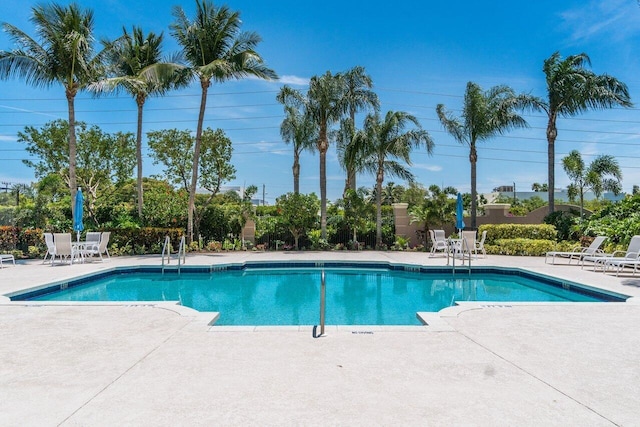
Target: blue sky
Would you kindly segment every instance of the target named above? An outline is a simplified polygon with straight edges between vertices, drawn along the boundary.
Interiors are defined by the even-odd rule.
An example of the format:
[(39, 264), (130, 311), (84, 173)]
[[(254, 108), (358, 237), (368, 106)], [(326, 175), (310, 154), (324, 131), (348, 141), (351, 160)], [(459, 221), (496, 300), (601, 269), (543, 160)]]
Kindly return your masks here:
[[(221, 127), (234, 142), (233, 164), (237, 169), (237, 178), (229, 185), (264, 185), (267, 203), (274, 203), (276, 196), (293, 190), (291, 146), (282, 143), (278, 129), (284, 113), (274, 97), (284, 82), (305, 91), (308, 78), (328, 71), (344, 71), (356, 65), (364, 66), (373, 80), (383, 114), (392, 109), (413, 113), (436, 142), (432, 157), (423, 150), (413, 152), (411, 169), (420, 184), (453, 186), (464, 193), (470, 191), (469, 151), (446, 134), (437, 120), (434, 107), (442, 102), (452, 111), (459, 110), (467, 81), (473, 81), (485, 88), (504, 83), (519, 92), (545, 97), (545, 84), (541, 63), (556, 50), (564, 56), (584, 52), (590, 55), (594, 72), (611, 74), (628, 84), (636, 108), (598, 111), (558, 121), (559, 134), (556, 146), (556, 188), (569, 184), (559, 159), (576, 148), (588, 163), (599, 154), (615, 155), (623, 171), (623, 189), (629, 193), (634, 184), (640, 185), (640, 85), (638, 48), (640, 44), (640, 8), (635, 0), (514, 2), (492, 1), (425, 2), (400, 0), (393, 2), (345, 2), (330, 0), (322, 2), (281, 0), (276, 2), (233, 0), (225, 4), (241, 12), (244, 30), (257, 32), (264, 38), (258, 49), (269, 65), (282, 77), (280, 82), (267, 82), (255, 80), (232, 81), (211, 86), (204, 126)], [(56, 85), (47, 90), (33, 89), (20, 80), (0, 81), (0, 182), (32, 182), (34, 173), (19, 161), (27, 156), (23, 144), (16, 142), (16, 133), (27, 125), (39, 126), (55, 118), (67, 118), (64, 90)], [(529, 129), (514, 131), (479, 145), (478, 190), (486, 193), (496, 186), (516, 184), (518, 190), (529, 190), (533, 182), (547, 182), (545, 120), (541, 113), (526, 113)], [(192, 17), (195, 1), (126, 2), (121, 0), (81, 1), (80, 5), (95, 10), (97, 37), (116, 38), (125, 26), (140, 25), (144, 31), (164, 32), (166, 53), (179, 49), (169, 34), (172, 7), (178, 3)], [(200, 87), (194, 86), (146, 102), (144, 131), (172, 128), (195, 130)], [(100, 126), (104, 131), (135, 131), (135, 102), (125, 95), (96, 98), (81, 93), (76, 101), (77, 119)], [(33, 26), (28, 20), (34, 1), (3, 0), (0, 18), (34, 35)], [(305, 153), (302, 160), (301, 191), (319, 193), (318, 154)], [(332, 147), (328, 156), (328, 198), (333, 201), (341, 195), (345, 180)], [(162, 169), (145, 156), (144, 175), (162, 174)], [(374, 178), (361, 174), (357, 185), (373, 186)], [(13, 49), (4, 32), (0, 36), (0, 49)], [(398, 179), (386, 178), (400, 184)]]

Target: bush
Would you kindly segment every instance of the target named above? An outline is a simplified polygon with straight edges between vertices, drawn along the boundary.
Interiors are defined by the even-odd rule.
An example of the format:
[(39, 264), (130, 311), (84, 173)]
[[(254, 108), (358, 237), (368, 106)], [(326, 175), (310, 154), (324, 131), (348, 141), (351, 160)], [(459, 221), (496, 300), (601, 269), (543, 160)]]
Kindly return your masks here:
[(498, 239), (490, 244), (485, 244), (485, 248), (488, 254), (501, 255), (536, 256), (542, 256), (551, 251), (569, 251), (575, 246), (575, 242), (556, 242), (555, 240), (541, 239), (516, 238), (514, 239)]
[(109, 244), (109, 252), (118, 255), (125, 255), (140, 254), (142, 249), (148, 253), (146, 248), (150, 248), (154, 253), (160, 253), (164, 242), (165, 236), (169, 236), (172, 243), (177, 247), (181, 237), (184, 233), (184, 230), (180, 228), (161, 228), (145, 227), (143, 228), (115, 229), (109, 230), (111, 233)]
[(557, 234), (555, 227), (547, 224), (534, 225), (524, 224), (487, 224), (479, 226), (478, 235), (487, 230), (487, 235), (485, 245), (496, 245), (498, 240), (507, 239), (519, 239), (548, 240), (555, 241)]
[(562, 211), (556, 211), (546, 216), (543, 220), (545, 224), (553, 225), (557, 231), (557, 240), (577, 240), (579, 237), (579, 231), (577, 227), (579, 220), (579, 212), (575, 210), (571, 210), (570, 212)]

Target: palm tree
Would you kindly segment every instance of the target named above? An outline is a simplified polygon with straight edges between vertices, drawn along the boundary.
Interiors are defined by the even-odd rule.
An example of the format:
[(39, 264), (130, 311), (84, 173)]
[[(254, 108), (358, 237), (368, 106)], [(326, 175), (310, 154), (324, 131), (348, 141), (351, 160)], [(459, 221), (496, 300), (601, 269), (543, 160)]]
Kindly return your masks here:
[(316, 147), (320, 155), (320, 188), (321, 204), (320, 208), (321, 214), (321, 238), (326, 240), (327, 214), (326, 183), (326, 156), (329, 146), (329, 130), (331, 125), (337, 123), (347, 111), (347, 106), (343, 80), (343, 76), (339, 73), (335, 75), (328, 71), (324, 75), (312, 77), (306, 97), (300, 92), (287, 86), (283, 87), (281, 91), (282, 97), (286, 102), (304, 109), (305, 113), (315, 125), (318, 135)]
[(90, 85), (89, 89), (97, 93), (102, 93), (122, 89), (129, 93), (135, 99), (137, 106), (137, 133), (136, 138), (138, 213), (139, 218), (142, 218), (143, 200), (143, 193), (142, 180), (143, 176), (142, 165), (142, 132), (143, 108), (148, 96), (162, 95), (171, 89), (186, 84), (186, 79), (180, 80), (181, 75), (177, 72), (185, 67), (173, 62), (161, 62), (163, 35), (151, 32), (145, 36), (140, 28), (134, 26), (130, 35), (124, 27), (121, 42), (115, 45), (110, 54), (110, 62), (115, 76), (102, 79)]
[(410, 222), (413, 223), (417, 222), (423, 224), (423, 230), (424, 248), (427, 249), (427, 235), (430, 228), (429, 225), (439, 225), (448, 223), (452, 223), (455, 219), (456, 199), (454, 198), (458, 192), (455, 188), (451, 187), (440, 188), (438, 185), (432, 185), (428, 188), (429, 192), (422, 201), (422, 203), (416, 205), (409, 209)]
[(589, 57), (584, 53), (570, 56), (564, 59), (560, 56), (559, 52), (556, 52), (544, 61), (543, 70), (546, 76), (547, 90), (547, 100), (537, 100), (537, 106), (545, 111), (548, 117), (546, 133), (548, 145), (548, 163), (549, 213), (554, 213), (555, 157), (555, 142), (558, 133), (556, 125), (558, 116), (571, 117), (591, 109), (603, 109), (618, 106), (628, 107), (632, 106), (626, 85), (615, 78), (605, 74), (597, 75), (585, 67), (591, 65)]
[(174, 7), (173, 14), (176, 20), (171, 26), (172, 34), (180, 45), (192, 76), (200, 81), (201, 97), (193, 159), (192, 176), (189, 195), (188, 210), (188, 230), (189, 240), (193, 242), (193, 218), (195, 206), (195, 195), (198, 177), (200, 150), (202, 142), (202, 131), (208, 91), (212, 81), (220, 83), (232, 79), (239, 79), (250, 76), (266, 79), (277, 79), (276, 73), (265, 65), (262, 57), (254, 50), (262, 39), (256, 32), (240, 32), (241, 23), (240, 13), (232, 11), (226, 6), (215, 7), (212, 3), (206, 0), (196, 0), (196, 16), (191, 21), (180, 6)]
[(345, 101), (347, 104), (348, 118), (341, 123), (341, 130), (338, 136), (339, 150), (342, 154), (340, 158), (342, 165), (345, 169), (347, 174), (345, 185), (345, 191), (348, 189), (356, 190), (357, 186), (356, 177), (356, 172), (358, 159), (352, 155), (354, 150), (348, 150), (356, 131), (355, 117), (356, 113), (364, 109), (372, 109), (377, 112), (379, 108), (379, 101), (377, 95), (371, 90), (373, 86), (372, 80), (370, 76), (366, 74), (364, 67), (360, 66), (356, 66), (343, 74), (343, 80), (345, 95)]
[(16, 49), (11, 51), (0, 51), (0, 78), (5, 79), (11, 77), (23, 78), (27, 83), (36, 87), (48, 87), (57, 82), (64, 87), (68, 106), (69, 146), (69, 172), (68, 180), (71, 196), (71, 211), (75, 211), (74, 201), (77, 189), (76, 170), (75, 98), (78, 92), (86, 88), (91, 83), (97, 81), (104, 72), (104, 62), (111, 43), (99, 52), (95, 53), (94, 24), (93, 11), (81, 9), (76, 3), (65, 6), (50, 4), (33, 7), (30, 21), (35, 25), (38, 42), (23, 31), (8, 23), (3, 23), (3, 28), (16, 45)]
[(284, 104), (285, 114), (285, 118), (281, 124), (280, 129), (281, 136), (286, 143), (292, 143), (294, 151), (294, 161), (292, 166), (294, 185), (294, 193), (299, 194), (300, 156), (303, 150), (312, 150), (317, 139), (317, 130), (314, 124), (301, 108), (291, 105), (287, 105), (287, 98), (286, 94), (287, 90), (283, 87), (277, 96), (278, 102)]
[(480, 86), (472, 82), (468, 82), (465, 93), (462, 115), (458, 118), (452, 116), (445, 108), (444, 104), (438, 104), (435, 110), (445, 130), (449, 133), (461, 144), (468, 145), (470, 149), (469, 156), (471, 167), (471, 227), (476, 228), (477, 201), (476, 178), (476, 167), (478, 156), (476, 146), (477, 142), (489, 139), (498, 134), (502, 134), (511, 129), (521, 127), (526, 127), (528, 123), (515, 111), (522, 108), (533, 106), (533, 98), (527, 95), (515, 95), (514, 91), (507, 86), (501, 85), (493, 87), (483, 92)]
[[(424, 144), (429, 154), (433, 151), (434, 144), (428, 132), (422, 129), (416, 117), (404, 112), (388, 111), (383, 121), (378, 113), (367, 115), (363, 129), (357, 133), (354, 139), (354, 144), (359, 147), (363, 154), (362, 170), (374, 174), (376, 178), (376, 247), (382, 247), (382, 186), (386, 175), (395, 176), (413, 182), (413, 175), (401, 162), (411, 165), (410, 154), (412, 150)], [(413, 124), (417, 128), (406, 130), (407, 126)]]
[(580, 218), (583, 218), (584, 195), (585, 189), (591, 189), (597, 198), (605, 191), (610, 191), (617, 195), (622, 191), (621, 183), (622, 175), (620, 168), (615, 158), (610, 155), (601, 155), (595, 158), (591, 164), (585, 168), (585, 164), (578, 150), (572, 150), (567, 156), (562, 159), (563, 168), (572, 182), (568, 187), (568, 191), (570, 199), (574, 199), (577, 194), (580, 198)]

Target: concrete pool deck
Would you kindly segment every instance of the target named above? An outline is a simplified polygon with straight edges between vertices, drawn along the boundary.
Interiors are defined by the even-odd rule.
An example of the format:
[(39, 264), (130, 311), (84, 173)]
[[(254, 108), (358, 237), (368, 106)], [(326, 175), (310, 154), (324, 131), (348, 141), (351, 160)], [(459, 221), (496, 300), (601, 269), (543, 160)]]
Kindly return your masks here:
[[(640, 277), (595, 272), (566, 264), (546, 265), (543, 258), (490, 256), (473, 262), (475, 266), (517, 267), (633, 296), (628, 303), (540, 304), (477, 304), (462, 310), (444, 310), (439, 325), (411, 327), (327, 327), (325, 336), (314, 340), (311, 328), (225, 328), (208, 326), (210, 316), (164, 306), (135, 305), (49, 305), (0, 302), (0, 418), (2, 425), (399, 425), (640, 425)], [(258, 260), (360, 260), (441, 266), (447, 264), (445, 258), (430, 258), (422, 252), (242, 252), (187, 256), (187, 265), (206, 265)], [(106, 262), (52, 267), (33, 260), (0, 269), (0, 295), (121, 265), (159, 265), (160, 257), (117, 257)]]

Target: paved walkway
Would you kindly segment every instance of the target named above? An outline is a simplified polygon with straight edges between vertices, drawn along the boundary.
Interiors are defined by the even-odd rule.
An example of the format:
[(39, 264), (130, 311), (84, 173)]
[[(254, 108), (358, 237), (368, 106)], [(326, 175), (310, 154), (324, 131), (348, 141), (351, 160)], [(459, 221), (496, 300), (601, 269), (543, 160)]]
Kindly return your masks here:
[[(234, 329), (208, 326), (210, 316), (164, 306), (133, 305), (125, 306), (32, 305), (0, 302), (0, 425), (168, 425), (574, 425), (579, 426), (640, 425), (640, 303), (626, 303), (477, 305), (442, 311), (440, 319), (445, 328), (432, 326), (399, 328), (331, 327), (323, 338), (313, 339), (310, 328), (278, 328)], [(31, 261), (0, 270), (0, 295), (118, 265), (159, 264), (157, 257), (117, 257), (108, 262), (54, 267)], [(392, 252), (262, 253), (257, 252), (188, 256), (187, 264), (200, 265), (257, 260), (310, 259), (358, 259), (444, 266), (444, 258), (427, 258), (425, 254)], [(473, 264), (515, 266), (640, 297), (640, 281), (628, 275), (619, 278), (566, 265), (545, 265), (543, 258), (491, 257)]]

